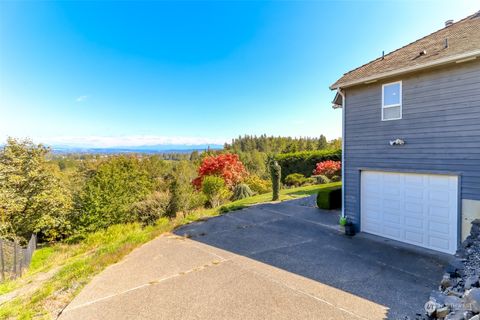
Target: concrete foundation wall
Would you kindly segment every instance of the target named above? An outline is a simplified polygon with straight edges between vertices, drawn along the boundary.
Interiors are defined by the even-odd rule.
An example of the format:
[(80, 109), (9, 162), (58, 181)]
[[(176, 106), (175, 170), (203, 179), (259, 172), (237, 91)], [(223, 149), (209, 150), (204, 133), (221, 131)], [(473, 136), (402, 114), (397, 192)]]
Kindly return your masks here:
[(480, 200), (476, 200), (462, 199), (462, 220), (461, 224), (462, 230), (462, 240), (463, 242), (470, 233), (471, 226), (471, 222), (476, 219), (480, 219)]

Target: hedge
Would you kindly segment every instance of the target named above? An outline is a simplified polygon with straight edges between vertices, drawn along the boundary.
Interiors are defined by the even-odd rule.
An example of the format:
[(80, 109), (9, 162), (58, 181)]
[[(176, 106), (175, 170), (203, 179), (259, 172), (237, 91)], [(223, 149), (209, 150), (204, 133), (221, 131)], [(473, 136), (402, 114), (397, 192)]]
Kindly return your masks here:
[(341, 208), (342, 199), (342, 188), (340, 187), (333, 187), (331, 188), (325, 188), (320, 190), (317, 195), (317, 205), (320, 209), (324, 209), (328, 210), (337, 209)]
[(298, 173), (302, 174), (307, 177), (313, 176), (313, 171), (315, 168), (316, 163), (328, 160), (341, 161), (341, 156), (342, 152), (339, 148), (338, 150), (330, 150), (308, 151), (299, 152), (291, 153), (279, 154), (275, 157), (277, 161), (280, 165), (282, 170), (282, 182), (284, 182), (285, 177), (293, 173)]

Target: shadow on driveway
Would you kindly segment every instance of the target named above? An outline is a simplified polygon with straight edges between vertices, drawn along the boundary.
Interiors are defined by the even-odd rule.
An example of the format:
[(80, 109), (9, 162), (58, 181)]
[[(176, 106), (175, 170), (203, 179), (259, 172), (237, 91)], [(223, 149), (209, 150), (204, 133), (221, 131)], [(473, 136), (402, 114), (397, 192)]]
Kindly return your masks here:
[(423, 305), (432, 290), (436, 288), (442, 275), (442, 271), (450, 256), (402, 244), (381, 238), (363, 234), (350, 238), (339, 232), (337, 224), (339, 212), (323, 211), (311, 205), (311, 199), (289, 201), (281, 203), (259, 205), (185, 226), (176, 230), (175, 234), (247, 257), (350, 293), (389, 308), (388, 319), (403, 319), (407, 316), (412, 319), (423, 311)]

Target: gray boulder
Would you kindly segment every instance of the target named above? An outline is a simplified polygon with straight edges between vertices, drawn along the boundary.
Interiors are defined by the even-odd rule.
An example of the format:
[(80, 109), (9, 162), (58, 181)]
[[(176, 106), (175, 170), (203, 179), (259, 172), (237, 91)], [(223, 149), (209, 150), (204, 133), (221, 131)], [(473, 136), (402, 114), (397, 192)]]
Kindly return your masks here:
[(430, 300), (431, 300), (439, 304), (439, 305), (443, 305), (445, 304), (445, 300), (447, 296), (443, 293), (438, 291), (432, 291), (430, 295), (429, 301)]
[(441, 308), (442, 306), (439, 304), (431, 300), (430, 300), (425, 303), (424, 308), (428, 316), (432, 316), (436, 313), (437, 309)]
[(437, 309), (435, 315), (438, 318), (445, 318), (450, 312), (450, 308), (447, 306), (446, 306)]
[(464, 288), (467, 289), (467, 290), (472, 288), (473, 287), (477, 287), (479, 282), (479, 276), (477, 275), (474, 275), (467, 277), (465, 281)]
[(479, 313), (480, 311), (480, 288), (472, 288), (474, 289), (467, 290), (464, 295), (463, 299), (463, 303), (466, 310), (469, 310), (475, 313)]
[(449, 314), (443, 319), (446, 320), (465, 320), (465, 318), (463, 312), (457, 311)]
[(453, 310), (459, 310), (463, 309), (463, 300), (456, 296), (447, 296), (444, 301), (444, 304), (449, 307)]
[(447, 288), (452, 287), (454, 284), (454, 282), (450, 275), (451, 274), (445, 273), (440, 283), (441, 288), (444, 290)]

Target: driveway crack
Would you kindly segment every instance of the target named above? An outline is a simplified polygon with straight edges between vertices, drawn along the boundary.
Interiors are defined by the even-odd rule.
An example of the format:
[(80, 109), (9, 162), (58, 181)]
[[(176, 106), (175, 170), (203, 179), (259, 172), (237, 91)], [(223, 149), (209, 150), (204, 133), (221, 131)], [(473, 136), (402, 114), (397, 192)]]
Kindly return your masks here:
[(89, 306), (95, 304), (99, 302), (105, 301), (113, 298), (119, 296), (141, 289), (154, 285), (159, 284), (168, 280), (174, 279), (185, 275), (190, 273), (202, 271), (209, 267), (215, 266), (230, 260), (221, 258), (223, 259), (219, 260), (214, 260), (210, 263), (200, 266), (184, 271), (179, 272), (175, 274), (158, 279), (155, 279), (148, 282), (123, 291), (100, 298), (84, 303), (80, 305), (65, 309), (63, 312), (64, 313)]

